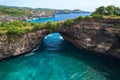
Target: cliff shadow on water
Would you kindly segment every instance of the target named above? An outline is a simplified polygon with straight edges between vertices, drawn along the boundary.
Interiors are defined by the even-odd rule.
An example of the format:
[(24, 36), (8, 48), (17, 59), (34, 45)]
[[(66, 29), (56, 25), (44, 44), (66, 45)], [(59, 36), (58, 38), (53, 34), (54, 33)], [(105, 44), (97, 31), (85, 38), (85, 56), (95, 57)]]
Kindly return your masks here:
[[(54, 55), (55, 58), (58, 54), (59, 55), (71, 58), (72, 59), (78, 60), (79, 62), (83, 62), (83, 63), (99, 73), (100, 74), (106, 78), (106, 80), (118, 80), (120, 79), (119, 75), (120, 77), (120, 59), (109, 56), (103, 55), (101, 53), (101, 55), (97, 53), (84, 50), (81, 50), (79, 49), (74, 45), (68, 41), (64, 40), (62, 36), (58, 33), (50, 33), (52, 34), (48, 34), (44, 39), (41, 45), (40, 46), (35, 52), (38, 53), (42, 54), (42, 53), (46, 52), (50, 55)], [(68, 67), (69, 67), (69, 64), (70, 66), (73, 60), (71, 60), (71, 63), (67, 63), (67, 65), (65, 60), (67, 60), (65, 57), (64, 60), (63, 60), (61, 65)], [(81, 67), (85, 65), (83, 65), (82, 65), (77, 68), (83, 68)], [(77, 63), (71, 65), (75, 65), (78, 63), (76, 62)], [(57, 63), (57, 60), (56, 61)], [(59, 64), (59, 61), (58, 62)]]
[[(22, 55), (12, 58), (7, 59), (0, 62), (0, 79), (5, 80), (9, 80), (7, 79), (14, 80), (18, 80), (22, 78), (24, 80), (28, 79), (28, 78), (32, 80), (46, 80), (50, 79), (55, 80), (61, 79), (62, 80), (66, 79), (67, 80), (80, 80), (78, 79), (85, 80), (83, 79), (89, 80), (93, 80), (91, 79), (98, 80), (119, 80), (120, 78), (120, 61), (117, 59), (115, 59), (108, 57), (95, 54), (92, 53), (88, 51), (82, 50), (77, 49), (74, 45), (67, 41), (63, 39), (63, 37), (58, 33), (51, 33), (53, 34), (48, 34), (43, 40), (41, 44), (37, 48), (32, 51)], [(16, 75), (17, 73), (19, 76), (19, 77)], [(22, 74), (24, 75), (21, 75)]]

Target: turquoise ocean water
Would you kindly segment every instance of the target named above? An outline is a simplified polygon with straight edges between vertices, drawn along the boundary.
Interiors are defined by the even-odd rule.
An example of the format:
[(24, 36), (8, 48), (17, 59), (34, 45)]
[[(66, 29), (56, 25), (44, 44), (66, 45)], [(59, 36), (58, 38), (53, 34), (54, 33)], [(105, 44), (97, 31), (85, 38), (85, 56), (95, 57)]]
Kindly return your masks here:
[[(85, 51), (81, 50), (78, 50), (74, 45), (63, 39), (59, 33), (54, 33), (47, 35), (44, 39), (41, 45), (37, 46), (39, 47), (30, 52), (23, 55), (11, 58), (10, 58), (0, 61), (0, 80), (120, 80), (120, 61), (117, 59), (113, 59), (109, 57), (93, 54), (90, 52)], [(35, 21), (34, 19), (34, 22), (41, 22), (39, 21)], [(38, 18), (37, 20), (39, 20)]]
[(42, 22), (53, 21), (53, 22), (65, 20), (72, 18), (75, 18), (79, 16), (88, 16), (92, 13), (72, 13), (70, 14), (57, 14), (53, 17), (45, 18), (35, 18), (32, 20), (28, 20), (31, 22)]

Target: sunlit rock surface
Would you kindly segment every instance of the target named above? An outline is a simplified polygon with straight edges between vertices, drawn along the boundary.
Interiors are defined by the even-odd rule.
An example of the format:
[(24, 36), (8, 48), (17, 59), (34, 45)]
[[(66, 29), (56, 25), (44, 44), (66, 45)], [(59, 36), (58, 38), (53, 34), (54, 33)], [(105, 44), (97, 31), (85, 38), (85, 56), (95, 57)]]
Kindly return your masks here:
[(102, 20), (96, 19), (85, 19), (83, 20), (74, 22), (76, 23), (74, 24), (69, 26), (59, 27), (59, 29), (58, 29), (61, 34), (64, 38), (65, 39), (69, 41), (75, 45), (79, 48), (82, 48), (87, 50), (94, 51), (100, 53), (108, 54), (109, 55), (113, 55), (117, 57), (120, 57), (120, 19), (100, 19)]
[[(120, 19), (81, 19), (83, 20), (79, 20), (75, 21), (75, 23), (69, 26), (66, 26), (61, 23), (55, 31), (60, 33), (63, 37), (65, 39), (69, 41), (78, 47), (78, 48), (92, 51), (105, 54), (109, 55), (113, 55), (120, 58)], [(0, 59), (8, 57), (17, 55), (30, 51), (39, 45), (42, 41), (45, 36), (45, 35), (49, 33), (49, 30), (44, 29), (42, 30), (38, 30), (33, 32), (29, 32), (26, 34), (22, 36), (17, 36), (13, 35), (9, 36), (3, 35), (0, 36)], [(52, 34), (52, 31), (51, 32)]]
[(31, 32), (30, 32), (24, 35), (19, 35), (21, 36), (17, 35), (10, 35), (12, 36), (2, 35), (0, 37), (0, 59), (12, 56), (15, 56), (26, 52), (30, 51), (38, 46), (42, 41), (47, 33), (47, 30), (43, 29), (45, 30), (40, 30), (33, 32), (35, 31)]

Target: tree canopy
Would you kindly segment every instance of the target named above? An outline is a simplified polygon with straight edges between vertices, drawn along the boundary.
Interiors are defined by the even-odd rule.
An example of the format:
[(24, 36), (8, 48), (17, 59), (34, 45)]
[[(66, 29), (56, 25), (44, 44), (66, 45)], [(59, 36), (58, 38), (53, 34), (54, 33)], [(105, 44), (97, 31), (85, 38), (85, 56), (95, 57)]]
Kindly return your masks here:
[(107, 7), (103, 6), (98, 7), (95, 11), (95, 12), (92, 13), (92, 15), (97, 15), (95, 14), (100, 15), (113, 16), (120, 16), (120, 8), (118, 7), (113, 6), (115, 5), (108, 5)]
[(17, 8), (8, 7), (0, 6), (0, 15), (4, 15), (15, 16), (27, 16), (25, 15), (29, 16), (32, 15), (30, 10), (25, 10)]

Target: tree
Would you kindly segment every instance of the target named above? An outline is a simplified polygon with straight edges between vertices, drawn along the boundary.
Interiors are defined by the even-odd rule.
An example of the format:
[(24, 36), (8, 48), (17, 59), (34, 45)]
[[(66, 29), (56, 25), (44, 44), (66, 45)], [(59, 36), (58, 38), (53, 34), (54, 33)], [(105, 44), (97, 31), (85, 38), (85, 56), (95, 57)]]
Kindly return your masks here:
[(101, 15), (105, 15), (106, 13), (106, 8), (103, 6), (99, 7), (95, 10), (96, 11), (92, 13), (92, 15), (97, 14)]
[(110, 5), (106, 7), (107, 15), (114, 15), (115, 7), (116, 6)]
[(106, 7), (102, 6), (97, 8), (95, 11), (95, 12), (92, 13), (92, 17), (94, 15), (100, 15), (113, 16), (120, 16), (120, 8), (118, 7), (113, 6), (115, 5), (109, 5)]
[(105, 8), (106, 7), (102, 6), (96, 9), (96, 11), (97, 13), (101, 15), (105, 15)]
[(116, 7), (114, 13), (115, 15), (120, 16), (120, 8), (118, 7)]

